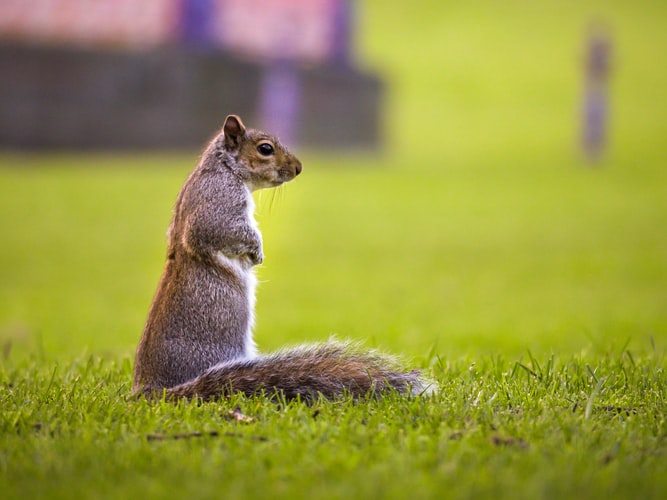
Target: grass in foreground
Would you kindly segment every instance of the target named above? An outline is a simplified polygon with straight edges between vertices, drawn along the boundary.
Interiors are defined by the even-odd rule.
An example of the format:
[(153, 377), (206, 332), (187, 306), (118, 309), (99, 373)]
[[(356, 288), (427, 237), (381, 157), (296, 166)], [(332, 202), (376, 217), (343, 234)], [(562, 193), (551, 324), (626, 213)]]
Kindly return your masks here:
[(364, 402), (271, 403), (268, 399), (236, 397), (216, 403), (181, 402), (177, 404), (129, 399), (130, 361), (104, 361), (94, 357), (47, 367), (33, 361), (0, 371), (0, 487), (4, 498), (188, 497), (193, 498), (420, 498), (424, 497), (571, 498), (664, 498), (667, 488), (664, 466), (667, 452), (665, 400), (667, 391), (663, 360), (648, 356), (636, 360), (628, 350), (621, 355), (600, 357), (593, 365), (578, 357), (536, 359), (528, 355), (518, 361), (487, 357), (449, 362), (433, 359), (433, 370), (442, 388), (432, 397), (408, 399), (394, 395)]

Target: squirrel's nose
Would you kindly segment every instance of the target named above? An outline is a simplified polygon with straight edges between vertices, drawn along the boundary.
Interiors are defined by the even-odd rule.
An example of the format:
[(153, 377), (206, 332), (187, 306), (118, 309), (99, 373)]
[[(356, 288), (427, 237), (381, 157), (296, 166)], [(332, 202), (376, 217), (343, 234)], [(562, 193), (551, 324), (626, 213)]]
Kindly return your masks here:
[(297, 162), (295, 166), (295, 175), (299, 175), (300, 174), (302, 170), (302, 166), (300, 162)]

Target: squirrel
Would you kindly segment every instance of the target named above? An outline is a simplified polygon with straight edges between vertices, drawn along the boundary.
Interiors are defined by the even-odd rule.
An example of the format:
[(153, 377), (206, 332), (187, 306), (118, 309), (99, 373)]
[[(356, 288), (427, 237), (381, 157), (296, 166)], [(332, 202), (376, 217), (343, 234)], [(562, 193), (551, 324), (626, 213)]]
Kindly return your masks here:
[(149, 311), (148, 316), (136, 353), (132, 391), (136, 394), (207, 400), (239, 392), (249, 395), (282, 393), (285, 398), (311, 401), (319, 397), (331, 399), (347, 394), (356, 398), (386, 390), (417, 394), (429, 389), (418, 370), (404, 371), (393, 357), (373, 351), (364, 351), (353, 343), (332, 340), (320, 344), (304, 345), (267, 355), (258, 354), (253, 337), (256, 280), (253, 267), (263, 262), (262, 238), (254, 217), (253, 190), (278, 186), (295, 178), (303, 170), (300, 161), (274, 136), (246, 127), (237, 115), (229, 115), (220, 131), (206, 147), (196, 167), (188, 177), (177, 198), (168, 232), (167, 262)]

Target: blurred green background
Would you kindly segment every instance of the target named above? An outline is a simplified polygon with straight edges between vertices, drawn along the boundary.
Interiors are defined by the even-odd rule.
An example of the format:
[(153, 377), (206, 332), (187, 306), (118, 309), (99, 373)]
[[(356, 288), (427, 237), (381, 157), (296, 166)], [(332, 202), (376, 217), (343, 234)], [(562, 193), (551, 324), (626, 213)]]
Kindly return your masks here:
[[(660, 1), (553, 1), (407, 2), (374, 0), (358, 3), (358, 56), (363, 65), (379, 70), (388, 82), (384, 148), (377, 154), (299, 151), (305, 170), (297, 180), (277, 191), (258, 193), (259, 221), (264, 234), (266, 261), (260, 269), (256, 337), (261, 350), (270, 350), (286, 343), (325, 339), (332, 334), (356, 339), (421, 360), (435, 353), (445, 357), (490, 354), (617, 352), (627, 345), (638, 351), (664, 350), (667, 340), (667, 173), (667, 4)], [(0, 153), (0, 228), (0, 339), (6, 360), (33, 354), (49, 359), (70, 358), (86, 352), (109, 356), (132, 357), (163, 264), (166, 230), (176, 193), (197, 159), (197, 151), (160, 154)], [(586, 27), (592, 17), (604, 19), (611, 28), (614, 46), (610, 91), (609, 145), (601, 162), (592, 166), (583, 159), (579, 146)]]

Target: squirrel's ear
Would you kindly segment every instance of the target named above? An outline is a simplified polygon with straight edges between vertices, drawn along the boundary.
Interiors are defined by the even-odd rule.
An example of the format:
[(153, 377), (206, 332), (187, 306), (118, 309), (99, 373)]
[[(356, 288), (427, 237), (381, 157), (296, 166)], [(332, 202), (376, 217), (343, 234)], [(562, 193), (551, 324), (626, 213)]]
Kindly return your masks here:
[(246, 131), (245, 127), (239, 116), (235, 115), (228, 115), (223, 126), (224, 136), (224, 143), (227, 148), (236, 148), (239, 144)]

